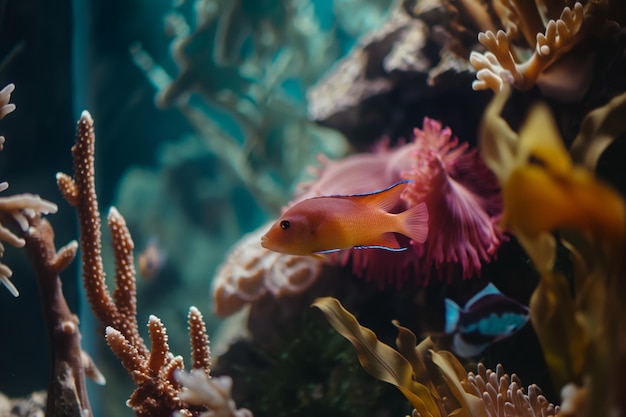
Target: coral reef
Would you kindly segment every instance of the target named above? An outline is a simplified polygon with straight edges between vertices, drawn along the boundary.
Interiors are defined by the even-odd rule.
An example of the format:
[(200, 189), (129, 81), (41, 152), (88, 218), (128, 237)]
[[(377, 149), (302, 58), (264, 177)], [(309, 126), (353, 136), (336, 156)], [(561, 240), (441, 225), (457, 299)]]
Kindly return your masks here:
[[(106, 328), (106, 341), (132, 377), (136, 387), (127, 404), (139, 416), (169, 416), (176, 411), (185, 416), (201, 415), (209, 410), (230, 415), (232, 405), (227, 398), (217, 403), (188, 405), (179, 395), (183, 385), (176, 379), (175, 371), (183, 368), (183, 358), (171, 354), (168, 347), (166, 330), (157, 316), (151, 316), (148, 325), (152, 349), (148, 349), (139, 333), (136, 315), (136, 281), (133, 257), (133, 242), (123, 218), (115, 208), (111, 209), (108, 218), (108, 225), (111, 233), (116, 263), (115, 274), (115, 287), (112, 296), (106, 284), (101, 251), (100, 217), (95, 189), (95, 136), (92, 117), (85, 110), (79, 120), (75, 144), (72, 150), (74, 161), (74, 177), (59, 172), (57, 179), (60, 191), (68, 202), (77, 208), (80, 226), (80, 238), (83, 266), (83, 279), (89, 301), (94, 313)], [(191, 307), (189, 313), (189, 325), (192, 350), (192, 368), (208, 375), (210, 371), (210, 360), (206, 328), (200, 313), (195, 307)], [(216, 405), (230, 407), (226, 412), (211, 409)]]
[(397, 350), (379, 341), (374, 333), (369, 329), (360, 325), (354, 316), (349, 313), (335, 298), (320, 298), (315, 301), (314, 306), (321, 309), (333, 327), (353, 344), (357, 351), (360, 362), (367, 372), (379, 379), (396, 386), (414, 406), (413, 417), (462, 415), (478, 417), (523, 416), (530, 410), (536, 416), (555, 416), (559, 409), (545, 399), (536, 385), (529, 386), (528, 395), (524, 393), (521, 383), (515, 374), (510, 377), (505, 373), (499, 364), (495, 372), (486, 369), (482, 362), (478, 366), (478, 374), (466, 373), (461, 363), (448, 351), (435, 351), (431, 340), (427, 338), (415, 347), (416, 336), (408, 329), (394, 323), (398, 330)]
[(502, 366), (498, 365), (495, 372), (487, 368), (479, 362), (476, 373), (469, 372), (466, 380), (461, 383), (467, 391), (473, 389), (475, 394), (482, 399), (489, 417), (525, 416), (530, 409), (534, 416), (553, 417), (560, 414), (560, 407), (549, 403), (542, 394), (540, 388), (534, 384), (529, 386), (526, 392), (516, 374), (509, 375), (505, 373)]
[(228, 316), (239, 310), (248, 303), (252, 303), (269, 294), (276, 298), (295, 295), (305, 292), (315, 281), (321, 272), (322, 268), (322, 260), (312, 257), (304, 257), (292, 255), (280, 254), (261, 247), (259, 239), (270, 225), (263, 225), (258, 230), (244, 236), (230, 252), (216, 273), (212, 284), (213, 304), (215, 313), (220, 316)]
[(499, 91), (507, 84), (526, 92), (536, 84), (544, 95), (562, 101), (578, 101), (587, 92), (593, 77), (595, 55), (594, 44), (600, 44), (617, 31), (618, 26), (624, 23), (624, 14), (617, 1), (566, 1), (558, 3), (540, 1), (535, 3), (492, 1), (488, 2), (470, 1), (457, 3), (445, 0), (432, 2), (418, 2), (409, 8), (414, 15), (424, 19), (431, 25), (446, 30), (447, 36), (440, 36), (444, 56), (456, 55), (468, 60), (476, 72), (476, 79), (471, 86), (476, 90), (488, 89)]
[(71, 242), (57, 251), (54, 242), (54, 233), (49, 223), (44, 219), (34, 218), (25, 234), (26, 248), (35, 269), (41, 302), (47, 327), (52, 358), (50, 381), (47, 392), (46, 415), (89, 416), (93, 414), (87, 393), (85, 376), (89, 376), (97, 383), (101, 385), (105, 384), (105, 378), (96, 367), (91, 358), (81, 347), (81, 336), (78, 317), (70, 311), (62, 291), (59, 275), (74, 260), (78, 246), (76, 241)]
[[(14, 233), (6, 226), (9, 224), (17, 224), (22, 232), (26, 232), (29, 226), (29, 218), (41, 214), (56, 213), (57, 207), (54, 203), (41, 199), (39, 196), (31, 194), (21, 194), (17, 195), (0, 197), (0, 258), (4, 253), (3, 241), (17, 247), (22, 247), (26, 244), (25, 240)], [(10, 103), (11, 95), (15, 88), (15, 84), (9, 84), (0, 91), (0, 120), (15, 110), (15, 104)], [(0, 281), (8, 290), (11, 294), (17, 297), (19, 295), (19, 291), (11, 281), (12, 271), (7, 265), (0, 263)], [(9, 186), (7, 182), (2, 182), (0, 185), (0, 191), (6, 190)], [(4, 136), (0, 136), (0, 150), (2, 150), (4, 145), (5, 140)]]
[[(626, 406), (626, 328), (624, 324), (626, 206), (623, 167), (626, 99), (625, 10), (616, 0), (550, 1), (398, 0), (385, 17), (387, 2), (371, 0), (361, 9), (355, 1), (347, 2), (185, 0), (174, 3), (165, 20), (175, 62), (159, 66), (147, 46), (133, 45), (132, 58), (157, 90), (157, 105), (174, 108), (194, 132), (176, 141), (159, 145), (158, 166), (129, 170), (107, 219), (108, 232), (102, 230), (95, 184), (95, 136), (91, 114), (83, 112), (78, 124), (72, 175), (57, 174), (60, 193), (79, 212), (80, 240), (56, 249), (52, 226), (41, 216), (58, 210), (54, 204), (29, 193), (0, 198), (0, 257), (6, 244), (25, 248), (35, 268), (52, 364), (46, 402), (47, 415), (97, 416), (89, 401), (85, 377), (105, 382), (81, 346), (79, 321), (66, 302), (59, 277), (80, 250), (86, 299), (102, 327), (94, 331), (102, 336), (134, 385), (126, 405), (138, 416), (210, 417), (215, 416), (319, 416), (391, 415), (489, 417), (583, 417), (625, 414)], [(428, 208), (428, 235), (424, 242), (397, 235), (400, 252), (354, 248), (326, 255), (298, 256), (274, 253), (260, 246), (260, 237), (267, 229), (265, 214), (276, 216), (304, 200), (372, 194), (401, 183), (391, 215), (419, 206)], [(524, 327), (505, 339), (493, 337), (479, 349), (456, 358), (447, 305), (473, 305), (478, 288), (496, 284), (499, 294), (522, 310)], [(169, 256), (152, 281), (137, 285), (132, 231), (140, 247), (156, 234)], [(487, 302), (480, 313), (488, 320), (457, 320), (457, 332), (472, 337), (497, 334), (483, 324), (497, 320), (503, 309)], [(346, 50), (341, 31), (359, 34), (373, 28), (326, 77), (321, 73)], [(221, 259), (211, 286), (213, 315), (204, 318), (195, 306), (207, 299), (210, 274)], [(189, 332), (183, 335), (166, 313), (179, 313), (184, 304)], [(0, 119), (11, 112), (11, 84), (0, 92)], [(0, 281), (17, 296), (9, 267), (0, 263)], [(190, 367), (175, 353), (183, 343), (192, 345)], [(325, 27), (320, 10), (345, 13)], [(212, 333), (216, 317), (230, 316), (219, 332)], [(371, 227), (363, 217), (353, 216), (357, 227)], [(320, 151), (319, 166), (305, 170)], [(148, 316), (146, 334), (137, 318)], [(359, 23), (353, 9), (370, 18)], [(0, 396), (0, 415), (8, 407)], [(225, 258), (221, 254), (239, 238)], [(292, 198), (291, 185), (300, 183)]]

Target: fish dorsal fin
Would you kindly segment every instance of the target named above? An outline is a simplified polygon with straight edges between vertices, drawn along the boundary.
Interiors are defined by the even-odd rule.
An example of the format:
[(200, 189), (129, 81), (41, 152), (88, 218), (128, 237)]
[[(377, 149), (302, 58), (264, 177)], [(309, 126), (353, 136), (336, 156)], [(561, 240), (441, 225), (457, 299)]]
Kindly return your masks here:
[(413, 182), (412, 180), (405, 180), (392, 185), (387, 188), (369, 193), (349, 195), (336, 195), (332, 197), (346, 198), (364, 204), (373, 206), (387, 212), (397, 205), (401, 195), (408, 183)]
[(479, 300), (484, 297), (488, 295), (503, 295), (494, 284), (490, 282), (480, 291), (468, 300), (465, 306), (466, 311), (468, 309)]

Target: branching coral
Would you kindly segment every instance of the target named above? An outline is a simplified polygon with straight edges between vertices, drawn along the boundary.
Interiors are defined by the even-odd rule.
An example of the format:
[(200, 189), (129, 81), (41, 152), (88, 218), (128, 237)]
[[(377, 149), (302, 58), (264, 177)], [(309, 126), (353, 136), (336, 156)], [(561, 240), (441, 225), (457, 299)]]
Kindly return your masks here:
[(529, 59), (522, 63), (517, 63), (511, 42), (506, 32), (500, 30), (496, 33), (489, 31), (479, 34), (478, 39), (488, 50), (484, 55), (474, 51), (470, 56), (470, 61), (477, 71), (477, 80), (473, 84), (473, 88), (477, 90), (490, 88), (495, 91), (500, 91), (505, 83), (514, 85), (517, 89), (526, 90), (533, 86), (543, 71), (575, 46), (581, 39), (584, 16), (582, 4), (577, 2), (572, 8), (565, 7), (558, 19), (549, 21), (545, 28), (545, 33), (537, 33), (534, 51)]
[(475, 90), (489, 89), (500, 91), (505, 85), (510, 84), (524, 92), (537, 84), (544, 94), (565, 101), (579, 100), (587, 91), (593, 70), (594, 53), (589, 40), (607, 36), (616, 24), (607, 19), (621, 19), (618, 3), (594, 0), (584, 1), (543, 2), (505, 1), (482, 2), (467, 0), (462, 2), (445, 1), (445, 6), (456, 19), (448, 25), (454, 34), (465, 33), (458, 28), (464, 27), (463, 18), (470, 22), (471, 29), (465, 31), (479, 30), (478, 41), (486, 48), (486, 52), (472, 51), (468, 59), (477, 72), (473, 86)]
[[(224, 376), (209, 378), (206, 373), (193, 369), (189, 372), (181, 371), (176, 372), (176, 377), (179, 382), (184, 388), (180, 394), (180, 398), (189, 404), (200, 406), (201, 405), (207, 406), (211, 411), (201, 413), (198, 417), (252, 417), (252, 413), (247, 409), (237, 409), (235, 403), (231, 398), (232, 380), (229, 376)], [(174, 417), (185, 417), (181, 412), (175, 412)]]
[[(107, 287), (102, 262), (100, 220), (95, 185), (94, 157), (95, 137), (92, 117), (85, 110), (79, 119), (76, 142), (72, 149), (74, 160), (74, 178), (59, 172), (57, 179), (60, 190), (68, 202), (77, 207), (79, 219), (83, 266), (82, 270), (84, 283), (92, 310), (106, 328), (106, 339), (113, 352), (117, 355), (137, 386), (128, 403), (137, 416), (170, 416), (176, 411), (186, 417), (199, 415), (210, 410), (212, 404), (188, 405), (179, 395), (182, 387), (175, 377), (175, 371), (183, 368), (183, 357), (171, 355), (168, 347), (166, 329), (156, 316), (151, 316), (148, 325), (151, 344), (151, 350), (145, 345), (139, 333), (136, 316), (136, 280), (133, 259), (133, 241), (123, 218), (115, 208), (110, 209), (108, 224), (112, 237), (115, 261), (115, 288), (112, 295)], [(193, 307), (189, 311), (190, 340), (192, 347), (192, 368), (209, 375), (210, 359), (205, 325), (199, 311)]]
[(493, 176), (485, 166), (475, 150), (468, 150), (468, 143), (460, 144), (449, 128), (443, 128), (440, 122), (425, 117), (422, 129), (415, 129), (413, 141), (392, 150), (381, 144), (375, 153), (353, 155), (336, 162), (324, 160), (318, 179), (304, 185), (304, 191), (296, 200), (301, 200), (319, 195), (354, 194), (383, 189), (403, 179), (411, 180), (396, 210), (400, 211), (425, 201), (429, 214), (429, 230), (434, 230), (423, 244), (402, 242), (411, 248), (406, 252), (393, 253), (377, 250), (350, 250), (338, 255), (338, 260), (343, 264), (351, 263), (353, 271), (358, 275), (365, 275), (367, 279), (376, 280), (382, 285), (395, 282), (398, 286), (409, 282), (428, 283), (432, 274), (446, 275), (460, 268), (465, 279), (480, 273), (482, 263), (491, 260), (504, 237), (498, 223), (501, 207), (499, 189)]
[(38, 217), (31, 220), (31, 225), (25, 234), (26, 248), (35, 268), (41, 301), (49, 337), (52, 362), (50, 381), (47, 393), (47, 415), (59, 415), (91, 417), (92, 413), (86, 389), (85, 376), (89, 376), (100, 384), (104, 384), (105, 380), (87, 353), (81, 349), (79, 323), (77, 316), (71, 313), (63, 294), (59, 275), (74, 259), (78, 246), (75, 240), (57, 251), (55, 247), (53, 229), (47, 221)]
[[(16, 224), (23, 233), (27, 231), (29, 227), (29, 219), (39, 214), (56, 213), (57, 207), (54, 203), (41, 199), (39, 196), (30, 194), (21, 194), (13, 196), (0, 197), (0, 259), (4, 252), (3, 241), (17, 247), (23, 247), (25, 244), (25, 240), (6, 227), (10, 224)], [(15, 88), (14, 84), (9, 84), (0, 91), (0, 120), (15, 110), (15, 105), (10, 103), (11, 95)], [(10, 280), (12, 273), (11, 269), (4, 264), (0, 263), (0, 281), (9, 291), (13, 295), (17, 297), (19, 294), (18, 290)], [(5, 191), (8, 187), (8, 183), (2, 182), (0, 185), (0, 191)], [(2, 150), (5, 140), (4, 136), (0, 136), (0, 150)]]

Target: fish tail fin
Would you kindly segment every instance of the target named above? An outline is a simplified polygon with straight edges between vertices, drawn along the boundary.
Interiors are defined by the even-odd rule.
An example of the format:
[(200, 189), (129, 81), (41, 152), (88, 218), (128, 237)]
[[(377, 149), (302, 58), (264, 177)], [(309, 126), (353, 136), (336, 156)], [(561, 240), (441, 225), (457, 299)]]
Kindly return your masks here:
[(426, 204), (423, 202), (415, 206), (414, 206), (403, 212), (398, 214), (401, 227), (400, 233), (410, 238), (417, 243), (422, 243), (426, 240), (428, 233), (428, 220), (429, 216)]
[(461, 312), (461, 307), (451, 299), (445, 297), (445, 326), (444, 333), (451, 333), (455, 332), (458, 326), (460, 320)]

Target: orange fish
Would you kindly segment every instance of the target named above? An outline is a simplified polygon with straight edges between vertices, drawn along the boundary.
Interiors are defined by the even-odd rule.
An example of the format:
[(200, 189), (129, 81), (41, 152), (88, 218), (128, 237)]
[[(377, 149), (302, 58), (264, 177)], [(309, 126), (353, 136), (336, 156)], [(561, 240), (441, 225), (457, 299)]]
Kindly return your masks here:
[(296, 255), (312, 255), (352, 248), (379, 248), (395, 251), (406, 250), (399, 245), (394, 233), (405, 235), (417, 243), (424, 243), (428, 233), (428, 213), (425, 203), (421, 203), (401, 213), (395, 214), (387, 212), (398, 204), (402, 192), (410, 181), (403, 181), (383, 190), (371, 193), (346, 196), (328, 196), (316, 197), (304, 200), (287, 209), (284, 213), (261, 239), (261, 245), (265, 248), (278, 252)]
[(157, 237), (151, 237), (143, 251), (138, 255), (137, 259), (138, 269), (141, 276), (147, 280), (151, 280), (155, 278), (163, 267), (167, 259), (167, 254), (159, 245)]

